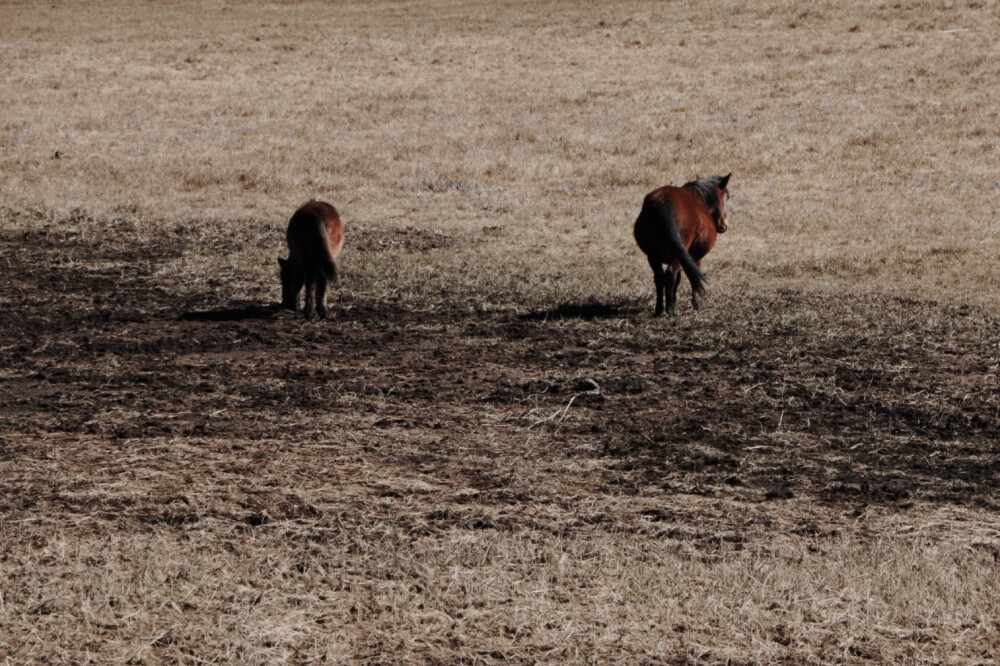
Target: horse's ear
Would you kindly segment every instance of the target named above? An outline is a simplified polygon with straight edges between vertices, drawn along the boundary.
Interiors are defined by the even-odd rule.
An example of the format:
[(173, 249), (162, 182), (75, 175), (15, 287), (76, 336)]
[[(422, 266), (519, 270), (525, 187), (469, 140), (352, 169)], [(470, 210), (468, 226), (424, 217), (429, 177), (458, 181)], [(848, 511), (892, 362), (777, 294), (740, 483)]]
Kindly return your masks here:
[(726, 189), (729, 180), (731, 176), (731, 171), (730, 173), (723, 177), (722, 178), (719, 182), (719, 189)]
[(278, 262), (280, 267), (283, 268), (285, 267), (287, 262), (284, 258), (278, 257)]

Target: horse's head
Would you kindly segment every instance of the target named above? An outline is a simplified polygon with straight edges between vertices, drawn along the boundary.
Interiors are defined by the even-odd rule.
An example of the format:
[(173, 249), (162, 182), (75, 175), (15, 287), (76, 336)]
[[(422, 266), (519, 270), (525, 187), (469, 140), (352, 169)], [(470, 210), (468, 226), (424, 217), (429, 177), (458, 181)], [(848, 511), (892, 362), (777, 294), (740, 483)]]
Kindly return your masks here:
[(718, 233), (724, 233), (728, 228), (728, 211), (727, 206), (729, 193), (727, 187), (731, 173), (725, 176), (712, 178), (715, 182), (717, 194), (717, 204), (711, 211), (716, 228)]
[(685, 184), (684, 188), (700, 196), (709, 212), (718, 233), (724, 233), (728, 228), (728, 191), (727, 187), (731, 174), (724, 176), (711, 176), (704, 178), (700, 178)]

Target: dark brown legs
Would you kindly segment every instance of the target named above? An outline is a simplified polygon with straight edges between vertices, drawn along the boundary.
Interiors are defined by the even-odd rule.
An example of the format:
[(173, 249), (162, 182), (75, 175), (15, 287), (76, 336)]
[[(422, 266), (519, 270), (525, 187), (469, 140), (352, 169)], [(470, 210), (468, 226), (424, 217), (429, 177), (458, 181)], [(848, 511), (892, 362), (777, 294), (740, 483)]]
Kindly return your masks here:
[[(661, 262), (653, 258), (648, 258), (649, 264), (653, 271), (656, 294), (656, 303), (654, 316), (660, 316), (665, 312), (669, 314), (675, 314), (678, 290), (681, 280), (681, 268), (675, 264), (665, 268)], [(692, 290), (692, 307), (697, 310), (701, 307), (697, 292)], [(701, 261), (697, 262), (699, 269), (701, 268)]]
[[(699, 310), (699, 303), (698, 294), (696, 290), (692, 289), (692, 305), (694, 310)], [(697, 263), (698, 269), (701, 270), (702, 266), (702, 261), (698, 259)], [(677, 282), (679, 282), (679, 274), (677, 277)], [(676, 301), (676, 295), (674, 300)]]
[[(326, 303), (326, 296), (328, 280), (324, 272), (318, 270), (310, 274), (288, 260), (278, 259), (281, 266), (282, 294), (282, 306), (291, 309), (298, 309), (299, 294), (304, 286), (305, 294), (304, 314), (306, 318), (311, 318), (315, 310), (321, 319), (326, 319), (328, 314)], [(340, 282), (339, 266), (334, 260), (331, 278), (334, 283), (339, 286)]]
[[(305, 286), (306, 290), (305, 315), (307, 318), (311, 317), (314, 309), (321, 319), (326, 319), (328, 315), (328, 309), (326, 303), (326, 298), (328, 285), (328, 281), (325, 275), (320, 274), (317, 278), (315, 283), (311, 284), (307, 282)], [(341, 283), (338, 263), (334, 262), (334, 268), (332, 277), (332, 281), (336, 287)]]
[(321, 275), (315, 283), (306, 282), (305, 287), (305, 301), (304, 314), (306, 318), (311, 318), (314, 310), (321, 319), (326, 319), (328, 312), (326, 305), (326, 299), (327, 281), (325, 277)]
[(657, 259), (649, 258), (649, 262), (654, 274), (654, 282), (656, 293), (656, 303), (654, 316), (661, 316), (665, 311), (669, 314), (673, 314), (675, 310), (677, 288), (680, 281), (679, 275), (670, 267), (665, 270), (662, 263)]
[(315, 304), (314, 297), (314, 292), (315, 284), (308, 281), (305, 284), (305, 291), (304, 314), (305, 318), (311, 318), (313, 313)]
[(664, 308), (664, 279), (665, 275), (662, 264), (659, 260), (649, 257), (648, 260), (654, 274), (654, 283), (656, 295), (656, 302), (654, 316), (662, 316)]
[(316, 284), (316, 306), (318, 315), (322, 319), (326, 319), (328, 311), (326, 304), (326, 299), (327, 281), (325, 277), (321, 276)]

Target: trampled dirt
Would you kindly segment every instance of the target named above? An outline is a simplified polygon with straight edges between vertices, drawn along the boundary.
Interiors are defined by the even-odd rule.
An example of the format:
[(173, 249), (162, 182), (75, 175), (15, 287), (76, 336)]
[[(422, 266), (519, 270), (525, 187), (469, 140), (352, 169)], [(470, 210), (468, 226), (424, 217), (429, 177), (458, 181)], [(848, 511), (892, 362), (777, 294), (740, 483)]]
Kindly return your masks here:
[[(1000, 388), (997, 147), (998, 0), (961, 3), (586, 3), (64, 3), (5, 3), (1, 30), (0, 215), (0, 663), (783, 663), (998, 663)], [(684, 284), (676, 317), (652, 319), (652, 277), (629, 233), (644, 193), (666, 184), (732, 170), (733, 227), (706, 258), (710, 295), (694, 314)], [(284, 223), (296, 205), (317, 195), (336, 205), (345, 219), (344, 286), (331, 294), (331, 320), (319, 323), (273, 308)]]
[[(759, 309), (795, 308), (848, 313), (855, 321), (831, 332), (775, 323), (729, 333), (716, 320), (693, 325), (689, 308), (673, 320), (650, 321), (649, 303), (555, 304), (548, 310), (482, 313), (463, 303), (420, 310), (333, 293), (330, 321), (311, 321), (261, 302), (218, 302), (211, 293), (183, 296), (156, 278), (160, 264), (189, 250), (182, 239), (134, 242), (105, 238), (38, 232), (0, 238), (4, 315), (0, 320), (3, 498), (15, 515), (50, 506), (126, 521), (192, 523), (216, 511), (249, 523), (320, 509), (287, 500), (282, 479), (313, 488), (336, 482), (361, 484), (414, 529), (498, 519), (498, 513), (468, 510), (502, 504), (529, 521), (533, 505), (586, 496), (622, 497), (657, 490), (662, 497), (681, 494), (772, 502), (807, 496), (847, 510), (874, 503), (905, 506), (915, 500), (995, 506), (1000, 463), (997, 458), (997, 347), (967, 308), (896, 300), (827, 302), (816, 296), (778, 295)], [(631, 522), (646, 525), (669, 518), (669, 500), (637, 505)], [(431, 483), (416, 499), (386, 480), (397, 475)], [(575, 509), (547, 526), (553, 529), (604, 518)], [(208, 502), (211, 493), (241, 495), (231, 502)], [(944, 309), (950, 322), (946, 337), (935, 313)]]

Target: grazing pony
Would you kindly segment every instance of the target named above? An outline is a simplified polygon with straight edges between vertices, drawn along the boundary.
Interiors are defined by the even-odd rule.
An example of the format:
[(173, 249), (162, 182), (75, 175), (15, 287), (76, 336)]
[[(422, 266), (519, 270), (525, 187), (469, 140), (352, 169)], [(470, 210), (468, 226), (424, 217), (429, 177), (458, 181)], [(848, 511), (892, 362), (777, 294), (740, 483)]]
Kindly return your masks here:
[(655, 316), (660, 316), (664, 310), (664, 294), (667, 300), (666, 309), (670, 314), (674, 312), (680, 272), (683, 268), (692, 286), (692, 304), (695, 310), (699, 307), (698, 296), (704, 294), (707, 279), (701, 270), (703, 257), (714, 247), (718, 235), (728, 229), (727, 199), (728, 195), (727, 185), (731, 174), (697, 179), (680, 187), (664, 186), (649, 193), (644, 199), (641, 211), (634, 225), (634, 236), (641, 250), (646, 254), (653, 271), (656, 294)]
[(340, 284), (339, 269), (336, 260), (342, 250), (344, 242), (344, 232), (338, 213), (332, 205), (319, 201), (310, 201), (298, 209), (289, 221), (286, 236), (289, 252), (288, 259), (278, 258), (282, 288), (282, 307), (294, 310), (298, 309), (299, 294), (305, 285), (305, 306), (304, 313), (307, 318), (311, 317), (314, 306), (320, 318), (326, 319), (327, 311), (325, 299), (328, 280)]

